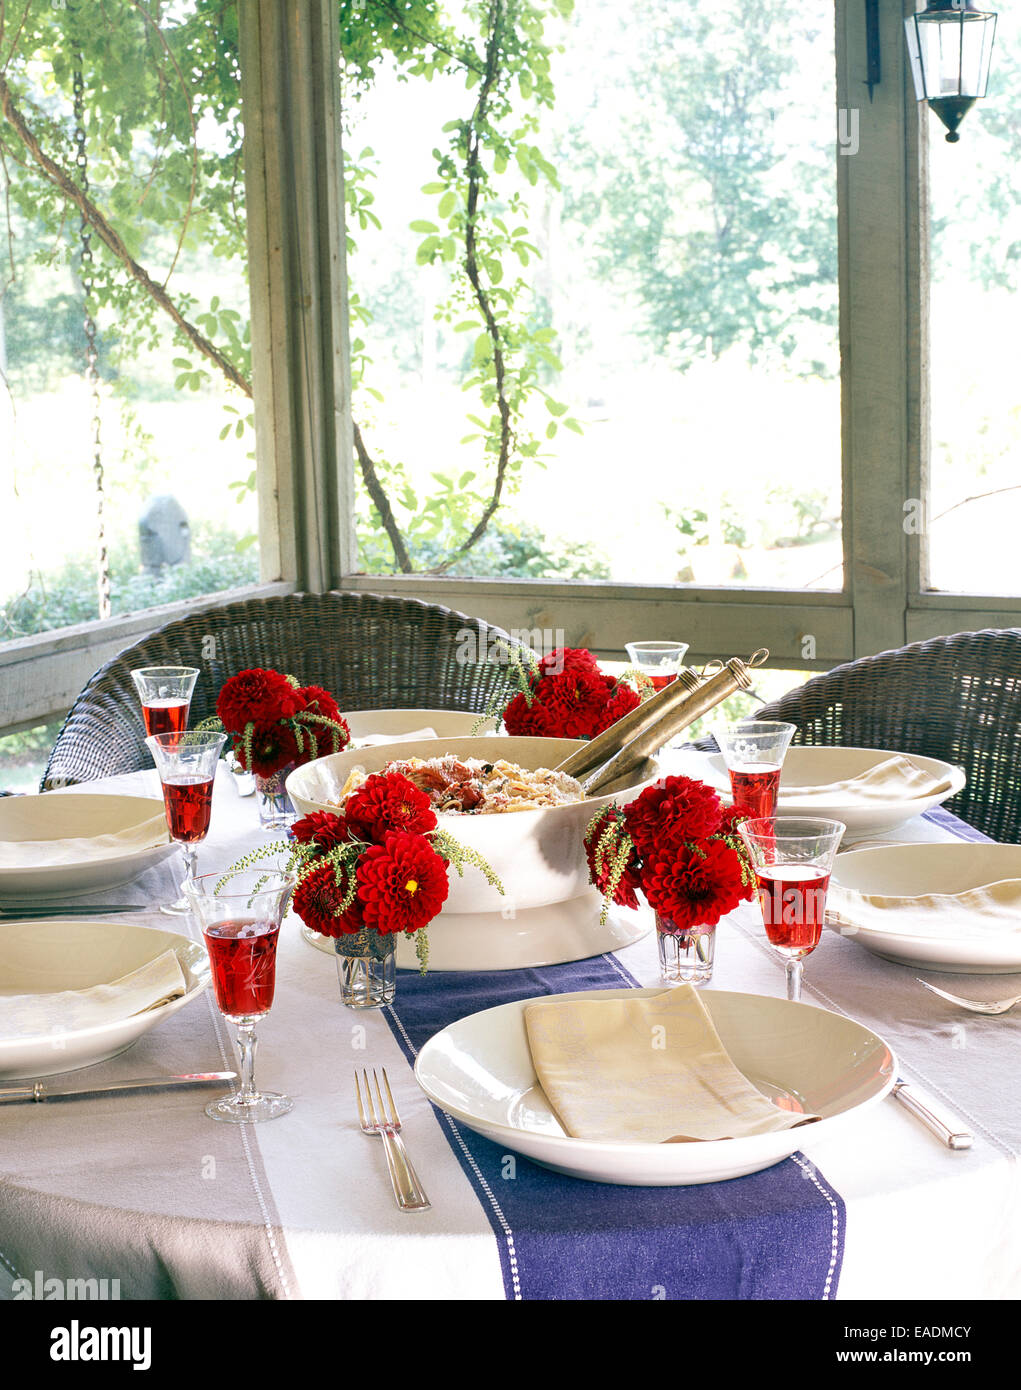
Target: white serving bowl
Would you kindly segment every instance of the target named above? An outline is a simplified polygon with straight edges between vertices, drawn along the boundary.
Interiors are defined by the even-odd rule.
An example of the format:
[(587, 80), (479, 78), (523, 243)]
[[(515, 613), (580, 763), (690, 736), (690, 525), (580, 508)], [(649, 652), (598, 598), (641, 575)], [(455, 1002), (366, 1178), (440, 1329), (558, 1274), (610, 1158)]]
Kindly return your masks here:
[[(456, 970), (517, 968), (580, 959), (618, 948), (647, 933), (650, 926), (644, 913), (615, 914), (600, 927), (601, 898), (589, 882), (583, 841), (586, 828), (597, 811), (612, 802), (627, 803), (662, 774), (651, 759), (630, 787), (577, 803), (537, 810), (481, 815), (440, 814), (440, 824), (462, 844), (477, 851), (493, 869), (505, 890), (502, 896), (478, 870), (468, 865), (461, 879), (451, 867), (449, 896), (439, 917), (429, 928), (430, 968)], [(350, 771), (358, 765), (373, 773), (392, 761), (452, 754), (458, 758), (503, 759), (529, 769), (552, 768), (584, 744), (575, 740), (505, 737), (496, 746), (490, 737), (399, 742), (333, 754), (301, 766), (287, 778), (287, 791), (300, 814), (334, 810)], [(402, 937), (398, 947), (398, 965), (415, 964), (414, 947)], [(322, 949), (334, 949), (328, 939)]]
[[(863, 1025), (830, 1011), (771, 997), (706, 990), (701, 996), (723, 1043), (738, 1069), (770, 1100), (795, 1102), (806, 1112), (822, 1116), (813, 1125), (744, 1138), (688, 1143), (659, 1143), (579, 1140), (565, 1134), (536, 1078), (524, 1021), (527, 998), (464, 1017), (433, 1036), (420, 1050), (414, 1075), (431, 1101), (467, 1127), (506, 1149), (567, 1175), (598, 1182), (646, 1186), (670, 1186), (722, 1181), (765, 1169), (797, 1151), (848, 1133), (865, 1109), (881, 1100), (893, 1087), (897, 1064), (887, 1044)], [(587, 991), (586, 999), (654, 997), (660, 989)], [(576, 1000), (577, 994), (542, 997)]]
[(50, 920), (0, 922), (0, 988), (4, 994), (48, 993), (84, 989), (116, 980), (174, 949), (187, 985), (186, 994), (159, 1007), (131, 1017), (61, 1034), (0, 1039), (0, 1079), (21, 1079), (53, 1075), (85, 1067), (117, 1055), (203, 992), (210, 981), (210, 962), (203, 946), (181, 935), (118, 921), (91, 921)]

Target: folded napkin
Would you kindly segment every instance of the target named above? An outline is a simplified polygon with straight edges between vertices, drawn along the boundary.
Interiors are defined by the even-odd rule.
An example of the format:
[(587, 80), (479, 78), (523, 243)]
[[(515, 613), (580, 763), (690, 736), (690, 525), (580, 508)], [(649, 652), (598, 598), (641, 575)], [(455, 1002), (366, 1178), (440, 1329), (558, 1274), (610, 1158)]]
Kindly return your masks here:
[(113, 982), (84, 989), (34, 994), (0, 995), (0, 1040), (33, 1037), (48, 1033), (59, 1034), (121, 1021), (151, 1010), (187, 993), (187, 984), (175, 951), (169, 951)]
[(389, 735), (380, 734), (367, 736), (353, 740), (353, 747), (368, 747), (397, 742), (433, 738), (438, 737), (432, 728), (424, 728), (418, 730)]
[(992, 938), (1009, 934), (1021, 934), (1021, 879), (1008, 879), (955, 894), (934, 894), (903, 897), (859, 893), (831, 882), (828, 893), (827, 914), (830, 922), (843, 928), (862, 928), (919, 937)]
[(953, 782), (949, 775), (935, 776), (903, 755), (896, 755), (852, 778), (816, 786), (782, 786), (781, 791), (784, 802), (807, 800), (815, 798), (832, 799), (835, 794), (855, 799), (892, 800), (896, 801), (935, 796), (951, 789)]
[[(0, 841), (0, 869), (17, 869), (64, 866), (124, 856), (169, 843), (169, 835), (165, 812), (161, 811), (146, 820), (117, 831), (99, 833), (89, 836), (47, 839), (7, 839)], [(5, 829), (8, 835), (16, 827), (6, 824)], [(34, 819), (33, 827), (38, 834), (38, 819)]]
[(696, 990), (688, 985), (665, 990), (657, 996), (598, 1000), (583, 998), (533, 1003), (525, 1008), (525, 1023), (533, 1061), (544, 1092), (567, 1134), (580, 1139), (644, 1142), (686, 1142), (746, 1137), (808, 1124), (820, 1117), (782, 1110), (762, 1095), (732, 1063)]

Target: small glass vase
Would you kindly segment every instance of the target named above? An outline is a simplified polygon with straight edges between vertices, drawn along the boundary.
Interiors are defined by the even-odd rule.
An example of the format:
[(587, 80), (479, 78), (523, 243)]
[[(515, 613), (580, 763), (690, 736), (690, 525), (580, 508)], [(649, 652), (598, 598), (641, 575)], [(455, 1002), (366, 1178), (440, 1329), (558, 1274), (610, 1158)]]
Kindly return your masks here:
[(661, 979), (668, 985), (680, 984), (703, 985), (711, 980), (714, 966), (716, 931), (715, 926), (697, 925), (682, 929), (675, 926), (673, 922), (657, 913), (656, 923)]
[(285, 784), (287, 778), (297, 765), (293, 762), (269, 777), (254, 774), (260, 824), (263, 831), (274, 832), (287, 828), (298, 818), (296, 810), (286, 790)]
[(394, 934), (377, 932), (369, 927), (356, 933), (334, 937), (334, 943), (342, 1004), (354, 1009), (380, 1008), (392, 1002), (396, 991), (396, 938)]

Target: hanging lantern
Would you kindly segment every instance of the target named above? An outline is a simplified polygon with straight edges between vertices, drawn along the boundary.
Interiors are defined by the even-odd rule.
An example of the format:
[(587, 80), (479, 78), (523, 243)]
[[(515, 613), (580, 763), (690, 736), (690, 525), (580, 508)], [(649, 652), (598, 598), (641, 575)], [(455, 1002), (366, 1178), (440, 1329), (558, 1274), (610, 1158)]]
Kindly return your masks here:
[(918, 101), (926, 100), (947, 129), (946, 141), (956, 143), (960, 138), (957, 127), (974, 102), (986, 95), (992, 47), (997, 17), (995, 13), (980, 11), (968, 0), (928, 0), (927, 8), (905, 19), (908, 48)]

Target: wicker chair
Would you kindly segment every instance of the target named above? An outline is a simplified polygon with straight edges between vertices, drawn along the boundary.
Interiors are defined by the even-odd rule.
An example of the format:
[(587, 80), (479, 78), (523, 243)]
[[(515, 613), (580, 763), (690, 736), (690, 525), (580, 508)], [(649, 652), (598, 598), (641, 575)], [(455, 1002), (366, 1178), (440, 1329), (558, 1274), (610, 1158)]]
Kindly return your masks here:
[(182, 664), (200, 668), (189, 717), (192, 725), (215, 713), (215, 703), (223, 682), (237, 671), (254, 667), (272, 667), (294, 675), (304, 683), (321, 685), (335, 695), (341, 708), (442, 708), (481, 712), (510, 685), (510, 667), (485, 660), (497, 638), (509, 640), (502, 630), (452, 610), (413, 599), (357, 593), (330, 592), (248, 600), (203, 610), (167, 625), (125, 650), (96, 673), (74, 703), (54, 745), (42, 784), (44, 790), (151, 767), (139, 702), (130, 671), (141, 666)]
[(797, 744), (871, 747), (934, 756), (964, 767), (969, 781), (946, 806), (998, 842), (1021, 843), (1021, 628), (963, 633), (931, 639), (838, 666), (758, 710), (754, 718), (785, 720), (798, 725)]

